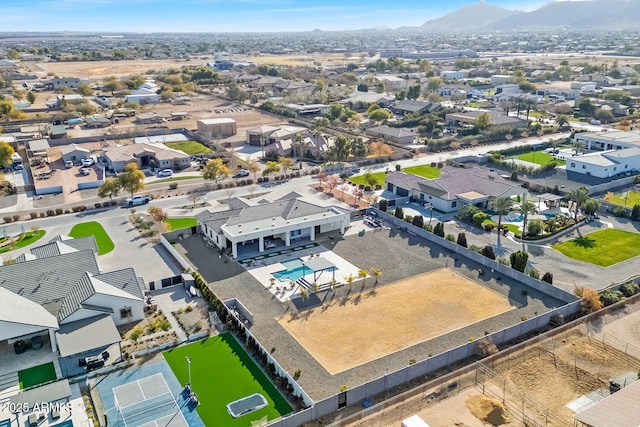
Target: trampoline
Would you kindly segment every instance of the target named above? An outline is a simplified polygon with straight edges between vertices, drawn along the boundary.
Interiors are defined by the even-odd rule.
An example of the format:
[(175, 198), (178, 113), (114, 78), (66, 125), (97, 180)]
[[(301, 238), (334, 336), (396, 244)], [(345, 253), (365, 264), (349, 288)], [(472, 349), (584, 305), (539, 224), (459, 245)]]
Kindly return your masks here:
[(268, 406), (268, 403), (265, 397), (259, 393), (256, 393), (232, 402), (226, 405), (227, 410), (233, 418), (237, 418)]

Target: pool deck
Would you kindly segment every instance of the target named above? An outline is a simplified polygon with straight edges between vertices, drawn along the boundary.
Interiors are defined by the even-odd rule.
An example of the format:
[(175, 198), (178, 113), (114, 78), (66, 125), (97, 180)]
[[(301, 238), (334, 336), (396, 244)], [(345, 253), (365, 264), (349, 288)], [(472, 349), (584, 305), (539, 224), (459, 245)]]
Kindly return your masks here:
[[(292, 288), (289, 281), (276, 281), (272, 284), (273, 273), (288, 269), (281, 263), (299, 258), (306, 262), (312, 255), (324, 258), (334, 264), (337, 269), (335, 272), (335, 278), (338, 282), (343, 283), (346, 276), (353, 275), (356, 279), (360, 269), (328, 249), (321, 245), (307, 243), (305, 245), (294, 247), (290, 247), (291, 251), (286, 253), (257, 260), (255, 259), (248, 263), (243, 264), (247, 271), (281, 302), (285, 302), (290, 299), (298, 298), (300, 287), (297, 283)], [(334, 276), (332, 272), (325, 271), (320, 273), (318, 283), (322, 285), (329, 283)], [(310, 272), (302, 277), (310, 283), (314, 283), (314, 274)]]

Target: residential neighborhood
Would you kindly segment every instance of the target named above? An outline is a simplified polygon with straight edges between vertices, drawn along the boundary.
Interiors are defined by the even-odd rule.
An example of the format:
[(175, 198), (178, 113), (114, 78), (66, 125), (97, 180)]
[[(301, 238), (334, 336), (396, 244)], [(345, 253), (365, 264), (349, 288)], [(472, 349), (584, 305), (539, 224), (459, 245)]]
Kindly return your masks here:
[[(640, 55), (635, 29), (582, 31), (570, 26), (539, 31), (534, 19), (546, 9), (521, 12), (479, 2), (427, 21), (423, 26), (394, 29), (246, 33), (11, 33), (0, 39), (0, 257), (0, 426), (345, 426), (619, 426), (640, 424), (634, 401), (640, 370), (640, 276), (636, 270), (640, 253)], [(592, 23), (594, 3), (546, 6), (565, 7)], [(522, 22), (522, 31), (512, 32), (513, 22)], [(467, 24), (469, 31), (446, 30)]]

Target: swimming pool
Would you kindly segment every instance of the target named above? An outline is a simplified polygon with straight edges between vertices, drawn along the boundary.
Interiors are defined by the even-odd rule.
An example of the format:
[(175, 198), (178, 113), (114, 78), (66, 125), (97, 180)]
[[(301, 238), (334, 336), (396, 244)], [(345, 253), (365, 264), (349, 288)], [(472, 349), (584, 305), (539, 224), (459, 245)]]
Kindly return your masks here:
[[(278, 280), (284, 282), (295, 281), (299, 279), (305, 275), (313, 272), (309, 269), (303, 266), (303, 261), (299, 258), (298, 258), (280, 263), (285, 266), (287, 270), (282, 270), (271, 274)], [(322, 271), (334, 271), (338, 269), (334, 267), (330, 268)]]
[[(512, 216), (509, 215), (504, 217), (505, 222), (523, 222), (524, 220), (524, 215), (521, 213), (517, 213), (516, 215)], [(547, 219), (555, 218), (555, 214), (550, 214), (546, 213), (548, 214), (540, 214), (543, 216)], [(528, 217), (531, 218), (531, 216)]]

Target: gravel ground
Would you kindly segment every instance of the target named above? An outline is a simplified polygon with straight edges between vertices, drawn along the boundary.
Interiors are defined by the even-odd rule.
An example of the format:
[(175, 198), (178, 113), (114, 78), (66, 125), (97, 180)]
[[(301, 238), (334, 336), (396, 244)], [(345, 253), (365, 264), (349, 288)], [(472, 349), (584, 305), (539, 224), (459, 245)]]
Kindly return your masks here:
[[(527, 288), (528, 295), (523, 296), (524, 285), (492, 276), (488, 272), (479, 279), (477, 271), (480, 266), (465, 259), (453, 259), (447, 251), (415, 236), (393, 230), (383, 230), (378, 232), (369, 232), (362, 236), (341, 236), (334, 234), (319, 236), (318, 242), (333, 250), (339, 255), (355, 265), (364, 269), (379, 268), (383, 273), (378, 286), (383, 286), (405, 278), (444, 267), (448, 267), (507, 297), (517, 309), (477, 323), (335, 375), (330, 374), (292, 337), (274, 319), (289, 311), (298, 309), (293, 305), (281, 303), (236, 262), (225, 258), (218, 258), (217, 251), (207, 248), (202, 239), (195, 237), (181, 241), (176, 247), (197, 269), (215, 292), (223, 299), (237, 297), (254, 314), (254, 325), (251, 330), (266, 349), (275, 348), (273, 355), (289, 373), (301, 368), (300, 384), (314, 400), (320, 400), (338, 392), (343, 385), (351, 386), (362, 383), (406, 366), (410, 359), (421, 360), (432, 354), (436, 354), (466, 343), (470, 337), (482, 337), (485, 331), (496, 331), (521, 321), (521, 317), (533, 317), (536, 312), (543, 312), (563, 303), (540, 293)], [(352, 293), (367, 292), (374, 282), (370, 278), (363, 290), (359, 283), (354, 284)], [(335, 292), (334, 298), (342, 298), (347, 291), (345, 286)], [(313, 298), (307, 304), (313, 304)]]

